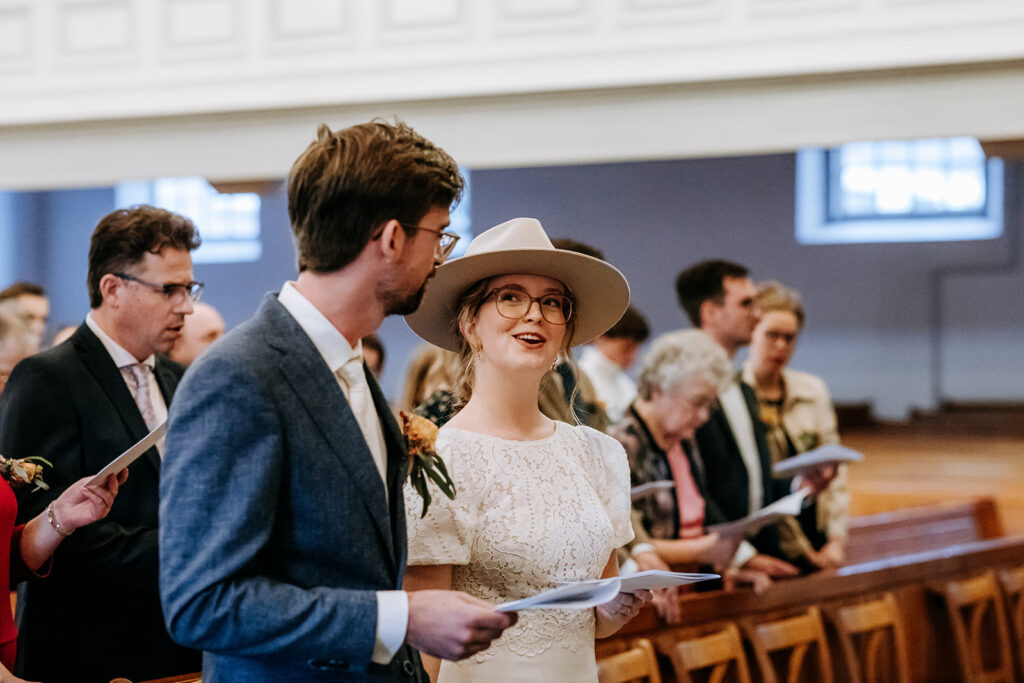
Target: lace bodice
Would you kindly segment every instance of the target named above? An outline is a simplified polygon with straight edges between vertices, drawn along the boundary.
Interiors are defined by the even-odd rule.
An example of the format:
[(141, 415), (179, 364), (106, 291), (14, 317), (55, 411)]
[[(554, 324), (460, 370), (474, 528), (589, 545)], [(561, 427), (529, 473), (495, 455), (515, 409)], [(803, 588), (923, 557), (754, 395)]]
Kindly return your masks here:
[[(530, 442), (510, 441), (449, 427), (440, 429), (436, 449), (446, 463), (457, 490), (454, 502), (437, 492), (425, 518), (420, 518), (422, 507), (418, 495), (408, 484), (405, 490), (409, 541), (409, 564), (453, 564), (453, 588), (494, 603), (518, 599), (555, 586), (557, 581), (599, 578), (613, 550), (631, 539), (628, 465), (623, 449), (616, 441), (592, 429), (556, 422), (556, 432), (544, 439)], [(518, 625), (510, 629), (486, 651), (473, 657), (479, 663), (508, 650), (520, 657), (535, 657), (555, 647), (593, 659), (594, 623), (593, 610), (538, 610), (520, 612)]]

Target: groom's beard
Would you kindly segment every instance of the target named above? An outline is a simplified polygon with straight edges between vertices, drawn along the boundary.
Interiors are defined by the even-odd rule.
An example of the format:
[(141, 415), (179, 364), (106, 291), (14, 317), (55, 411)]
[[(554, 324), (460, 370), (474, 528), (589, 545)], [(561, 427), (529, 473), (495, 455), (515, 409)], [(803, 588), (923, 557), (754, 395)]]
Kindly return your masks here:
[(407, 315), (416, 311), (419, 307), (425, 292), (428, 280), (433, 276), (433, 270), (431, 273), (417, 289), (411, 293), (396, 292), (392, 290), (384, 289), (379, 294), (385, 315)]

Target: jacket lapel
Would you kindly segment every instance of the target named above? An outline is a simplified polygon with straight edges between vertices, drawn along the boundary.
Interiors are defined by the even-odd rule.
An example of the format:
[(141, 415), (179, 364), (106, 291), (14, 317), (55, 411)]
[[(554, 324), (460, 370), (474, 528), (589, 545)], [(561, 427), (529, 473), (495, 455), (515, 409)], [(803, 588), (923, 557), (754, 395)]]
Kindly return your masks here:
[(768, 445), (765, 427), (759, 416), (760, 415), (756, 392), (747, 382), (740, 381), (740, 387), (748, 410), (751, 416), (751, 422), (762, 470), (763, 505), (767, 505), (776, 499), (773, 483), (771, 457)]
[[(74, 334), (71, 341), (79, 355), (83, 364), (109, 399), (112, 406), (120, 418), (131, 440), (135, 443), (144, 437), (149, 431), (120, 371), (102, 343), (89, 328), (83, 323)], [(147, 461), (159, 472), (159, 455), (156, 448), (152, 448), (141, 458)], [(121, 454), (110, 453), (110, 460)]]
[(398, 557), (398, 566), (404, 566), (406, 547), (405, 510), (403, 487), (407, 475), (409, 460), (407, 441), (386, 399), (372, 375), (364, 366), (377, 414), (380, 418), (387, 452), (386, 472), (390, 509), (392, 540), (395, 553)]
[(384, 486), (368, 446), (352, 411), (335, 377), (312, 342), (295, 320), (271, 293), (264, 301), (258, 315), (263, 320), (269, 344), (282, 354), (281, 371), (285, 380), (292, 388), (308, 414), (321, 432), (330, 452), (338, 459), (351, 478), (387, 551), (394, 570), (397, 566), (392, 539), (390, 516), (384, 493)]

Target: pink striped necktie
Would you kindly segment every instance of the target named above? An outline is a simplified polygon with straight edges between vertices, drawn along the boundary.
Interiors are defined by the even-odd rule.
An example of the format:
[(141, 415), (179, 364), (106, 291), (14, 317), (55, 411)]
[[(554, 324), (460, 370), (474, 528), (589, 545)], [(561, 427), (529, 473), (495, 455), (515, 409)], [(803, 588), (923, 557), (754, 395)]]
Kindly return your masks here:
[(153, 429), (159, 424), (151, 398), (149, 378), (152, 372), (150, 366), (144, 363), (136, 363), (124, 367), (129, 370), (130, 386), (132, 395), (149, 430)]

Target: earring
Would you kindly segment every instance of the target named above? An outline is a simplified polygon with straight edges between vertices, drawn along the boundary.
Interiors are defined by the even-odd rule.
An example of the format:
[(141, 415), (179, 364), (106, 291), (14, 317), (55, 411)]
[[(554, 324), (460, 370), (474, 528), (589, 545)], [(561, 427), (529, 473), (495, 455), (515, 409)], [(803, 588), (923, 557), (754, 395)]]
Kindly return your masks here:
[(558, 364), (558, 360), (557, 358), (552, 362), (551, 367), (552, 372), (553, 371), (557, 369)]

